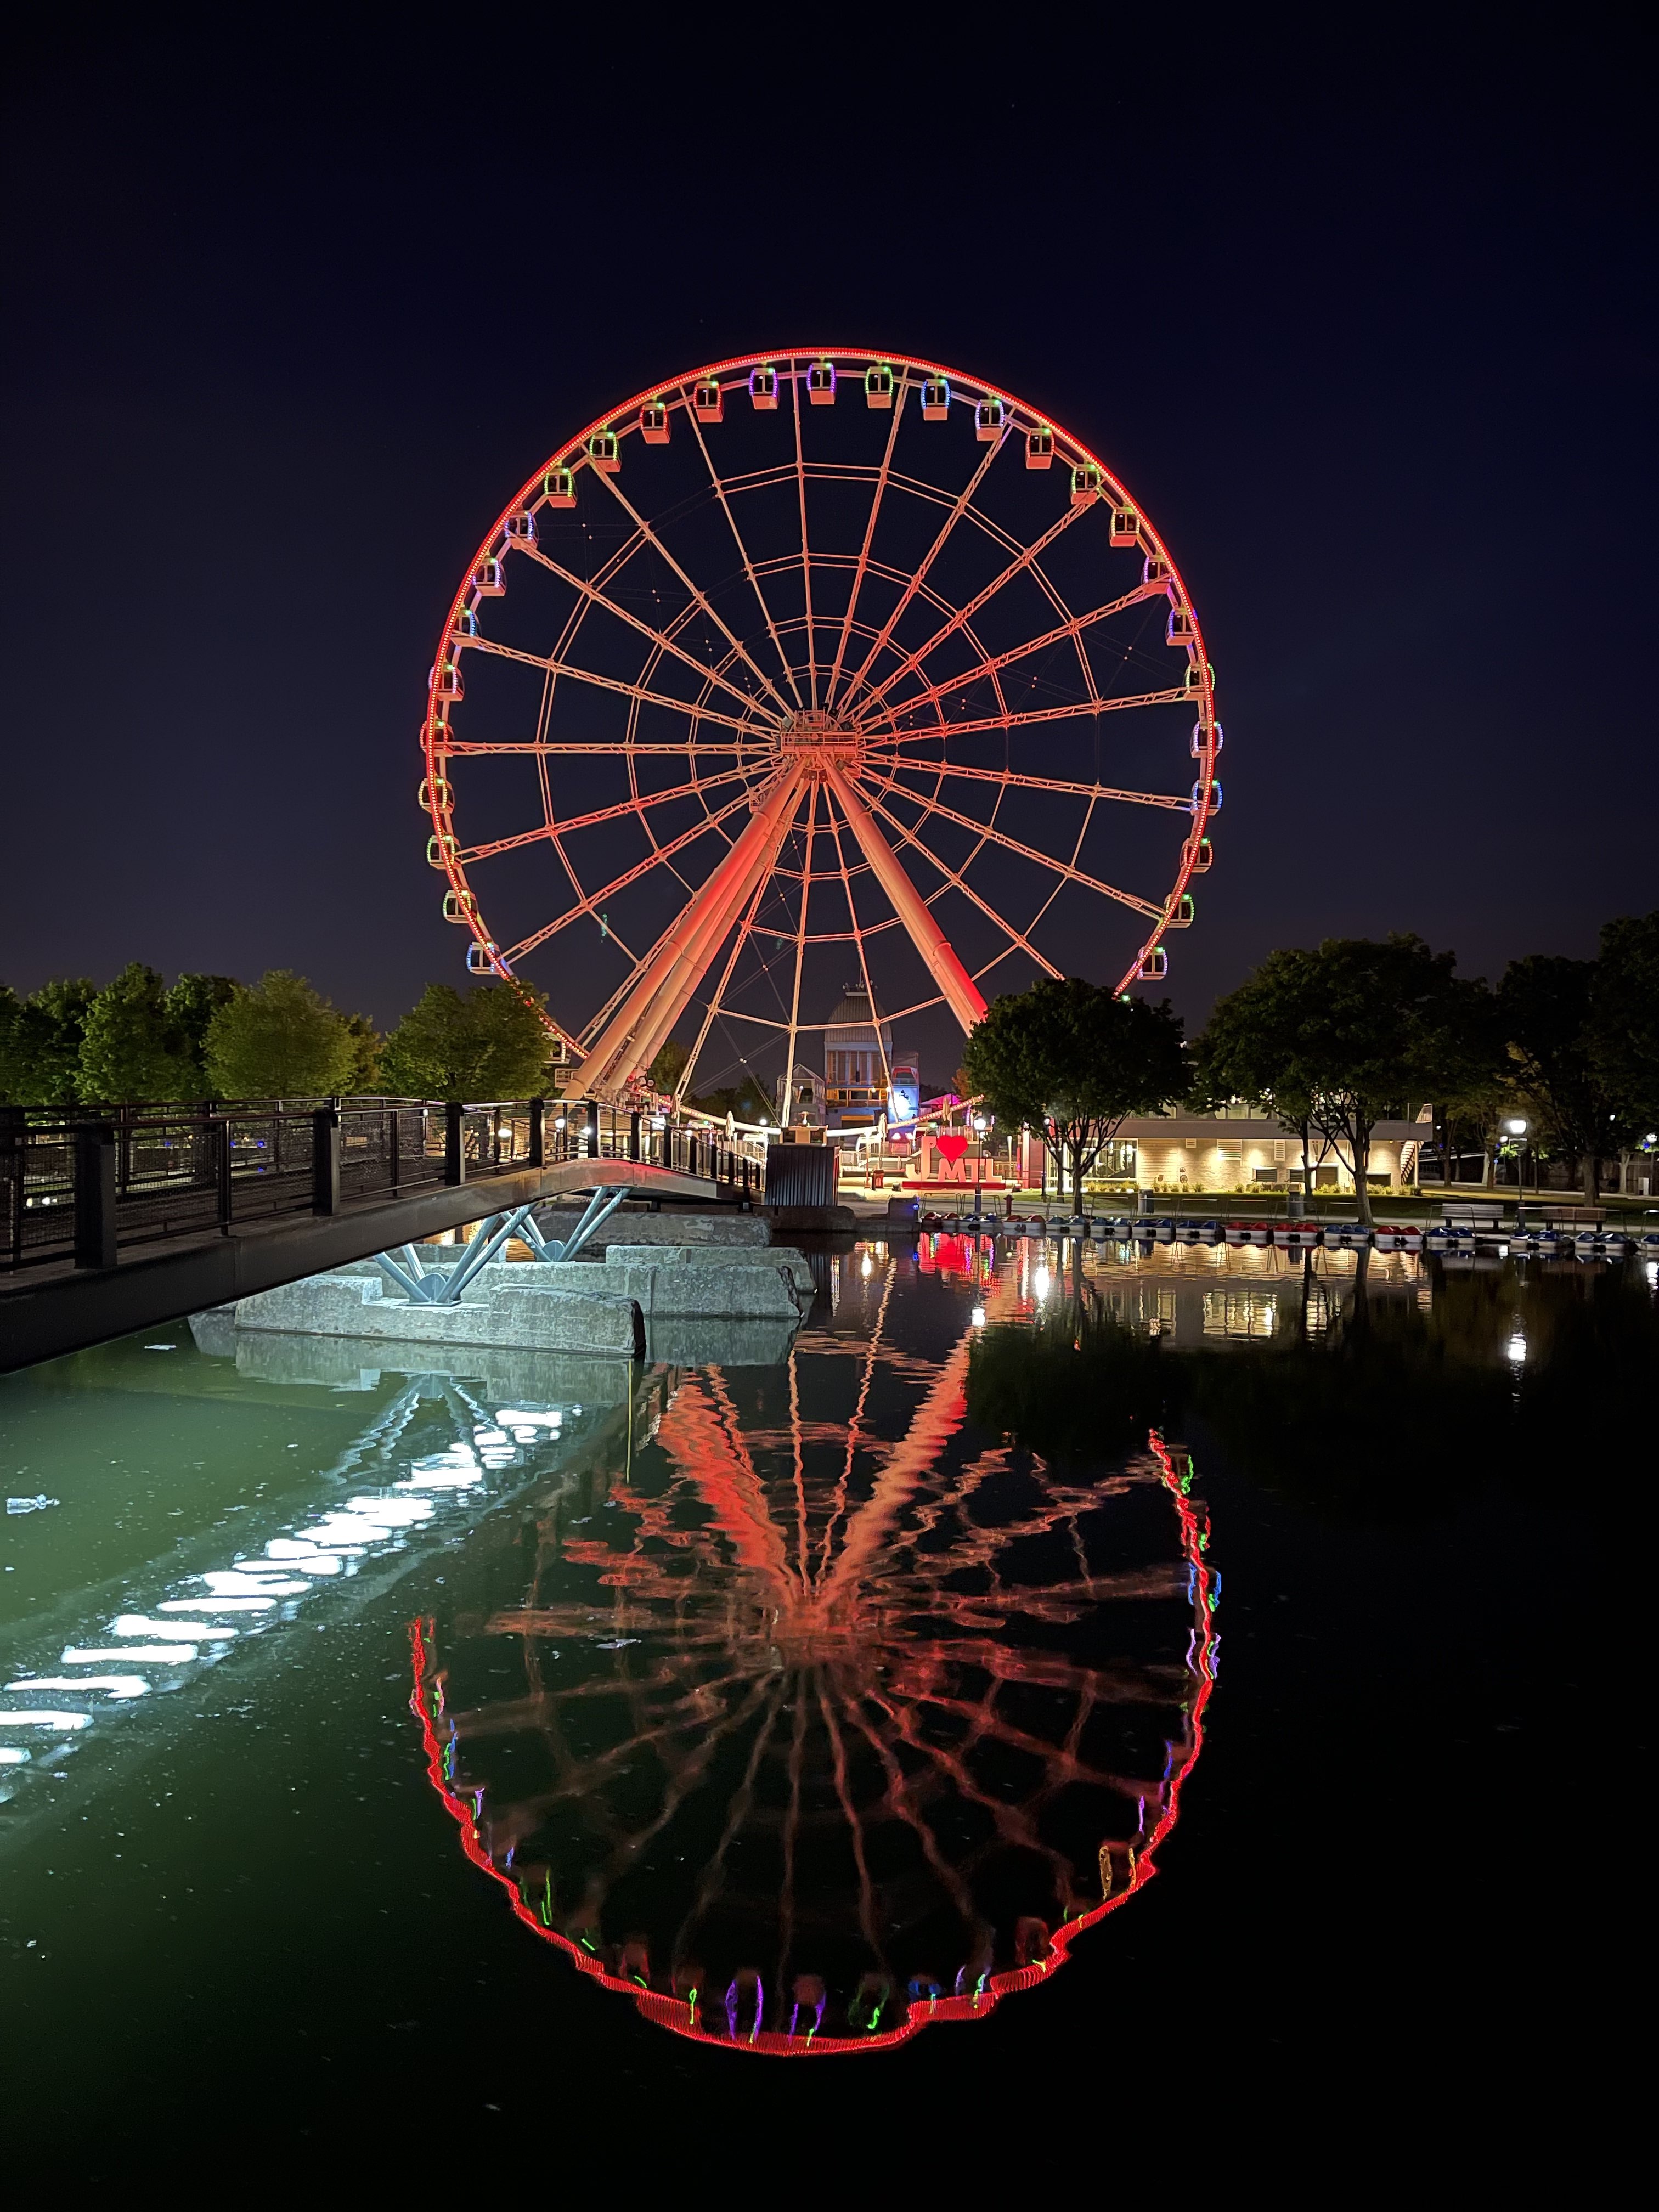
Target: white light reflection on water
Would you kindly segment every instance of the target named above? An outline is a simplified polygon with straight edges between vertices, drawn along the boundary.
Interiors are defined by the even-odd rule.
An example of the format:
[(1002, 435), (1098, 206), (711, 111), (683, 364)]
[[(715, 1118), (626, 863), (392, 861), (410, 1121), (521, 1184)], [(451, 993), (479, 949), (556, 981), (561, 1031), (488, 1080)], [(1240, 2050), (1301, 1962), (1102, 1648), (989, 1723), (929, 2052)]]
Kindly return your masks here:
[[(104, 1690), (118, 1699), (130, 1699), (149, 1693), (152, 1685), (143, 1676), (107, 1674), (72, 1677), (24, 1677), (6, 1683), (7, 1692), (76, 1691), (95, 1688)], [(195, 1656), (194, 1648), (190, 1647), (190, 1656)]]
[[(77, 1639), (37, 1657), (31, 1672), (24, 1651), (13, 1655), (0, 1712), (0, 1767), (52, 1771), (102, 1716), (106, 1722), (161, 1692), (178, 1690), (252, 1638), (326, 1609), (328, 1590), (343, 1589), (380, 1559), (402, 1553), (427, 1529), (451, 1525), (489, 1480), (512, 1470), (528, 1473), (572, 1435), (566, 1422), (580, 1407), (514, 1407), (497, 1417), (473, 1395), (478, 1384), (447, 1378), (412, 1378), (333, 1470), (383, 1483), (341, 1498), (339, 1492), (263, 1541), (263, 1548), (174, 1580), (172, 1591), (144, 1601), (136, 1590), (123, 1595), (119, 1610), (85, 1626)], [(402, 1439), (422, 1407), (453, 1425), (455, 1441), (424, 1453)], [(41, 1760), (28, 1745), (44, 1734), (64, 1739)], [(0, 1802), (15, 1793), (9, 1775)]]

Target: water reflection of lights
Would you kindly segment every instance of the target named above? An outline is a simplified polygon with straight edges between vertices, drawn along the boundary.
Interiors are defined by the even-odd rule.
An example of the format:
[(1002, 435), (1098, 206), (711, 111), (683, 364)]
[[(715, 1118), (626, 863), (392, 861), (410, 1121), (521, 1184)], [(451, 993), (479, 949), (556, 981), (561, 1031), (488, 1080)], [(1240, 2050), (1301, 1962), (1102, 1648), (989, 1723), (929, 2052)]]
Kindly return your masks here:
[[(963, 1430), (969, 1332), (940, 1367), (884, 1341), (891, 1278), (869, 1340), (807, 1333), (783, 1375), (726, 1377), (716, 1369), (663, 1377), (656, 1435), (572, 1522), (544, 1516), (528, 1587), (482, 1626), (413, 1625), (414, 1698), (429, 1768), (471, 1861), (501, 1883), (520, 1923), (659, 2024), (702, 2041), (776, 2056), (890, 2047), (933, 2021), (983, 2017), (1001, 1997), (1046, 1980), (1077, 1937), (1149, 1880), (1201, 1737), (1216, 1650), (1207, 1525), (1191, 1496), (1191, 1469), (1153, 1435), (1146, 1453), (1077, 1481)], [(841, 1358), (842, 1413), (833, 1417), (825, 1396), (830, 1358)], [(503, 1688), (503, 1647), (518, 1646), (523, 1675)], [(891, 1414), (900, 1390), (910, 1396), (908, 1425), (896, 1436)]]
[(975, 1328), (983, 1328), (986, 1322), (986, 1309), (981, 1305), (972, 1308), (970, 1316), (971, 1323)]
[[(36, 1672), (16, 1668), (4, 1682), (5, 1705), (0, 1707), (0, 1767), (56, 1766), (100, 1717), (131, 1710), (154, 1692), (180, 1689), (194, 1671), (225, 1658), (240, 1641), (315, 1612), (323, 1592), (343, 1586), (380, 1559), (404, 1552), (412, 1538), (440, 1526), (497, 1471), (532, 1467), (538, 1455), (562, 1440), (567, 1415), (580, 1416), (580, 1407), (507, 1407), (492, 1417), (465, 1385), (444, 1377), (421, 1377), (399, 1391), (342, 1462), (358, 1480), (379, 1471), (381, 1486), (332, 1502), (265, 1541), (261, 1553), (180, 1578), (206, 1595), (173, 1594), (139, 1611), (131, 1596), (94, 1632), (64, 1644)], [(422, 1405), (434, 1411), (457, 1440), (424, 1454), (413, 1450)], [(44, 1733), (65, 1739), (44, 1758), (32, 1747)]]
[(1040, 1263), (1035, 1271), (1032, 1280), (1035, 1295), (1039, 1303), (1047, 1299), (1051, 1287), (1051, 1277), (1046, 1263)]

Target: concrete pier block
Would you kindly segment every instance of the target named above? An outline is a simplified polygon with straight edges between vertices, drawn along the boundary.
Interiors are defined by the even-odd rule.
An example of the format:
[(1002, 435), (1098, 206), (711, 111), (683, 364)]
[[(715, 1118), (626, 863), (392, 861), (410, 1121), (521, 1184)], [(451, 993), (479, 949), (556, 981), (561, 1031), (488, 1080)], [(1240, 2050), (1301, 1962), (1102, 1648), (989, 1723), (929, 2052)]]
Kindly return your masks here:
[[(644, 1332), (639, 1305), (617, 1285), (603, 1283), (556, 1289), (544, 1282), (492, 1285), (453, 1305), (428, 1305), (384, 1295), (381, 1284), (367, 1276), (325, 1275), (310, 1278), (239, 1302), (235, 1316), (238, 1331), (268, 1331), (418, 1344), (477, 1345), (501, 1344), (634, 1358), (643, 1354)], [(556, 1270), (538, 1266), (534, 1273), (544, 1279)], [(511, 1271), (516, 1276), (532, 1273), (526, 1267)]]
[(383, 1277), (324, 1274), (307, 1278), (239, 1300), (234, 1312), (237, 1329), (270, 1329), (324, 1334), (358, 1334), (363, 1328), (367, 1313), (381, 1300)]
[(796, 1334), (796, 1319), (711, 1319), (697, 1316), (659, 1314), (647, 1317), (646, 1357), (652, 1364), (689, 1368), (780, 1367), (786, 1364)]
[[(652, 1246), (696, 1244), (715, 1249), (765, 1247), (771, 1240), (766, 1218), (758, 1212), (744, 1213), (729, 1209), (703, 1215), (671, 1208), (656, 1213), (624, 1206), (605, 1223), (590, 1249), (603, 1250), (617, 1246)], [(573, 1234), (581, 1218), (580, 1207), (549, 1208), (538, 1212), (537, 1222), (545, 1237), (562, 1240)]]

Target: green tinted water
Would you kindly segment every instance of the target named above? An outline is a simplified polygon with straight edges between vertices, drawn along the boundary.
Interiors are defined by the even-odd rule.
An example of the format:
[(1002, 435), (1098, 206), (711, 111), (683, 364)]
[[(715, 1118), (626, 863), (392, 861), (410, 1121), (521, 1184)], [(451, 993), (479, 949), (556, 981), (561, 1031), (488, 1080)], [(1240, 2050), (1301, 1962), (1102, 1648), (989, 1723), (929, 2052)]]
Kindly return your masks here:
[[(1472, 1843), (1510, 1803), (1468, 1753), (1466, 1709), (1494, 1701), (1484, 1741), (1533, 1755), (1584, 1627), (1573, 1609), (1601, 1548), (1582, 1469), (1641, 1449), (1655, 1366), (1654, 1285), (1644, 1267), (1479, 1267), (1256, 1254), (981, 1246), (941, 1237), (829, 1255), (816, 1310), (784, 1367), (643, 1371), (509, 1354), (418, 1375), (364, 1367), (349, 1347), (167, 1328), (9, 1379), (0, 1390), (7, 1493), (57, 1502), (6, 1517), (0, 1593), (0, 1869), (9, 2083), (29, 2112), (98, 2135), (97, 2171), (118, 2177), (127, 2147), (252, 2110), (284, 2140), (343, 2141), (359, 2100), (437, 2069), (473, 2116), (532, 2111), (526, 2053), (545, 2040), (610, 2125), (641, 2094), (732, 2097), (728, 2055), (935, 2029), (889, 2061), (957, 2081), (1020, 2063), (1064, 2072), (1084, 2022), (1133, 1969), (1143, 2006), (1200, 1936), (1249, 1951), (1279, 1864), (1273, 1838), (1298, 1835), (1273, 1975), (1322, 1972), (1330, 1907), (1296, 1924), (1326, 1801), (1424, 1788), (1443, 1744)], [(1386, 1884), (1358, 1876), (1352, 1822), (1329, 1852), (1381, 1911)]]

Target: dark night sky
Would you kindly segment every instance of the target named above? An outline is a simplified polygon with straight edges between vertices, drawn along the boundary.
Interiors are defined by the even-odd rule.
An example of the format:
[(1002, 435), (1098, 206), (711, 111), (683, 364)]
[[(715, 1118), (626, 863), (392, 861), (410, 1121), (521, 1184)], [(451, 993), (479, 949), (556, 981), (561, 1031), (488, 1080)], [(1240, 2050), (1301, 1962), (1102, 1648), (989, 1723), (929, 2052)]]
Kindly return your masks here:
[(1462, 32), (1413, 10), (1370, 44), (1281, 10), (1217, 38), (1194, 15), (1109, 9), (1080, 43), (1041, 15), (795, 9), (615, 19), (544, 11), (538, 31), (501, 33), (492, 10), (376, 39), (321, 18), (249, 34), (246, 17), (174, 18), (141, 36), (61, 10), (8, 70), (8, 826), (0, 975), (25, 989), (52, 973), (292, 966), (384, 1020), (460, 962), (424, 859), (416, 742), (433, 641), (461, 568), (511, 489), (571, 429), (651, 379), (750, 346), (871, 343), (955, 362), (1032, 399), (1103, 451), (1155, 517), (1182, 564), (1211, 640), (1228, 738), (1225, 805), (1198, 927), (1175, 941), (1170, 988), (1192, 1018), (1273, 945), (1411, 927), (1490, 975), (1522, 951), (1589, 952), (1602, 918), (1659, 903), (1651, 725), (1654, 316), (1649, 53), (1613, 41), (1613, 19), (1512, 9)]

